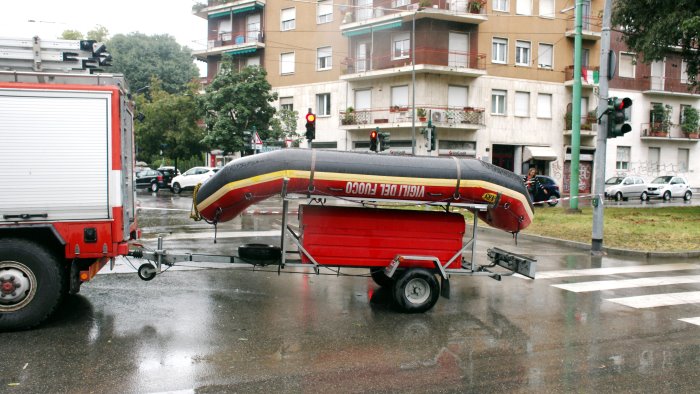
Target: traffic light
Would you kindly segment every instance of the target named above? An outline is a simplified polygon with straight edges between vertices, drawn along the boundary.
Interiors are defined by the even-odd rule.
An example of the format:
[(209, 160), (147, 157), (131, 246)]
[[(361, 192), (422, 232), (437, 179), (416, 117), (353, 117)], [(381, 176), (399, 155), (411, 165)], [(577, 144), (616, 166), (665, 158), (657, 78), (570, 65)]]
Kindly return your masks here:
[(309, 111), (306, 115), (306, 138), (309, 142), (310, 141), (315, 139), (315, 128), (316, 130), (315, 124), (316, 118), (315, 114), (312, 113), (310, 109), (309, 110)]
[(378, 134), (376, 130), (372, 130), (370, 133), (370, 151), (377, 152), (378, 150)]
[(632, 130), (632, 127), (627, 123), (624, 122), (628, 120), (625, 110), (632, 105), (632, 100), (626, 97), (621, 99), (617, 97), (608, 98), (608, 133), (607, 138), (614, 138), (622, 136)]
[(383, 151), (390, 148), (390, 133), (388, 132), (379, 132), (380, 151)]
[(427, 130), (428, 150), (429, 151), (433, 151), (437, 149), (437, 142), (436, 129), (434, 125), (430, 125), (425, 129)]
[(251, 148), (253, 145), (253, 134), (251, 130), (244, 130), (243, 133), (243, 137), (244, 145), (246, 148)]

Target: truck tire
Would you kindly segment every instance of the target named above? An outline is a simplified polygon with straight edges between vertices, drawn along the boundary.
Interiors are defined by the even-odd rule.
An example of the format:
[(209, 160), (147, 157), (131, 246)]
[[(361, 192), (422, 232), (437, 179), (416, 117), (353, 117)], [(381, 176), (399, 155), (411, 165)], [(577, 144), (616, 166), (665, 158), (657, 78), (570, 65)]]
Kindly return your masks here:
[(393, 292), (394, 299), (400, 311), (407, 313), (419, 313), (424, 312), (432, 308), (438, 300), (440, 291), (438, 282), (434, 274), (427, 270), (418, 268), (406, 270), (401, 276), (397, 278), (393, 286)]
[(67, 289), (66, 272), (61, 266), (57, 257), (41, 246), (33, 242), (22, 239), (0, 239), (0, 331), (27, 329), (35, 326), (45, 321), (54, 311), (59, 304)]

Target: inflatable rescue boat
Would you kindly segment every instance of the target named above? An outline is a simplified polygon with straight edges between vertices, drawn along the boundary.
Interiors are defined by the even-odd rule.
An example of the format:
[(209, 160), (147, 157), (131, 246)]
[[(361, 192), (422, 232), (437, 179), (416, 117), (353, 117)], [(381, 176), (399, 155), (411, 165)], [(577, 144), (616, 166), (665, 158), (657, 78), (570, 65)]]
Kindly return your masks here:
[(419, 203), (482, 204), (488, 205), (488, 209), (478, 212), (479, 218), (490, 226), (514, 233), (526, 228), (533, 219), (533, 206), (521, 177), (511, 172), (477, 159), (445, 157), (399, 156), (351, 152), (301, 149), (284, 149), (245, 157), (230, 162), (195, 191), (193, 205), (201, 217), (211, 222), (223, 222), (233, 219), (251, 205), (282, 192), (284, 179), (288, 179), (286, 193), (326, 197), (348, 198), (379, 202), (383, 200), (406, 201)]

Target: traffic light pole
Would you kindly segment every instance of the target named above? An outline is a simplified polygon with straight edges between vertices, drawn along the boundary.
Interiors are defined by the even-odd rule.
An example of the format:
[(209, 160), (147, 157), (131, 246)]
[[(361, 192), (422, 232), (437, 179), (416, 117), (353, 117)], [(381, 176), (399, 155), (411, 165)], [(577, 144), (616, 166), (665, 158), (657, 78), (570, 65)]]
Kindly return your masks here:
[(604, 115), (608, 108), (608, 97), (609, 93), (608, 74), (612, 75), (615, 70), (610, 70), (609, 54), (610, 50), (611, 6), (612, 0), (605, 0), (603, 15), (603, 21), (601, 35), (601, 46), (599, 84), (599, 100), (597, 113), (599, 121), (596, 142), (596, 149), (594, 161), (593, 204), (593, 217), (592, 230), (591, 253), (595, 255), (602, 255), (603, 243), (604, 211), (604, 189), (606, 161), (606, 153), (608, 125), (608, 116)]
[(582, 42), (582, 22), (583, 0), (575, 0), (575, 34), (574, 57), (574, 82), (573, 86), (572, 111), (571, 157), (569, 170), (570, 176), (570, 194), (569, 211), (578, 212), (579, 177), (580, 171), (579, 167), (580, 163), (580, 137), (581, 115), (581, 64)]

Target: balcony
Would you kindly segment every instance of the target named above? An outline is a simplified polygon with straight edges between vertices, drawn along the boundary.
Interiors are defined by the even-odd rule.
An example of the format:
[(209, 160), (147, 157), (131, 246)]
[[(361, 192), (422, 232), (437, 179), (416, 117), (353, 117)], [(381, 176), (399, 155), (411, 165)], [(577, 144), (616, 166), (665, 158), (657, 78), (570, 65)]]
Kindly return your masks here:
[(413, 2), (398, 0), (383, 0), (375, 1), (373, 5), (352, 7), (347, 7), (344, 12), (341, 6), (342, 23), (340, 32), (346, 36), (351, 36), (370, 33), (372, 31), (394, 27), (394, 25), (412, 21), (414, 17), (418, 20), (424, 18), (465, 23), (479, 24), (489, 19), (486, 12), (486, 2), (477, 0), (430, 0), (433, 6), (427, 7), (420, 7), (417, 0), (412, 0)]
[(265, 44), (263, 43), (261, 31), (254, 30), (249, 31), (235, 32), (224, 32), (217, 34), (217, 39), (208, 41), (207, 50), (195, 51), (192, 53), (197, 59), (205, 61), (208, 56), (214, 56), (226, 54), (235, 56), (254, 52), (265, 47)]
[[(480, 53), (440, 50), (429, 48), (416, 48), (415, 73), (430, 73), (448, 75), (456, 75), (466, 77), (478, 77), (486, 74), (486, 54)], [(401, 53), (399, 57), (394, 54), (389, 54), (364, 58), (346, 58), (342, 63), (345, 67), (340, 80), (353, 81), (391, 77), (402, 75), (410, 75), (413, 71), (411, 51)]]
[(192, 6), (192, 13), (197, 16), (206, 19), (219, 17), (225, 14), (233, 13), (233, 14), (252, 11), (257, 9), (261, 9), (265, 7), (266, 0), (239, 0), (235, 1), (219, 0), (209, 0), (207, 4), (200, 2), (197, 3)]
[[(582, 21), (582, 40), (591, 40), (595, 41), (601, 39), (602, 20), (599, 18), (583, 16)], [(570, 38), (575, 38), (575, 16), (570, 16), (567, 20), (567, 29), (565, 35)]]
[(665, 141), (684, 142), (699, 142), (698, 133), (686, 134), (682, 131), (680, 125), (660, 122), (655, 122), (653, 123), (642, 123), (640, 126), (640, 135), (643, 140)]
[[(599, 76), (599, 67), (582, 67), (581, 72), (581, 84), (582, 88), (586, 88), (591, 89), (598, 86)], [(573, 87), (574, 83), (574, 65), (568, 65), (565, 70), (565, 86), (569, 87)]]
[(642, 93), (646, 95), (661, 96), (666, 96), (689, 97), (700, 98), (700, 96), (693, 94), (691, 89), (691, 85), (688, 85), (687, 80), (683, 80), (676, 78), (672, 78), (652, 76), (645, 76), (644, 79), (649, 80), (643, 83), (647, 86), (642, 87)]
[[(414, 120), (413, 113), (410, 107), (395, 107), (386, 108), (376, 108), (347, 111), (340, 111), (340, 128), (347, 130), (356, 130), (373, 129), (377, 127), (384, 128), (411, 128)], [(456, 108), (429, 106), (416, 106), (417, 112), (421, 114), (420, 108), (425, 111), (425, 117), (415, 116), (415, 123), (417, 127), (423, 127), (427, 125), (429, 113), (433, 125), (439, 128), (470, 130), (477, 130), (483, 126), (485, 118), (483, 108), (470, 107)]]
[[(581, 117), (580, 136), (596, 136), (598, 126), (596, 112), (594, 111), (590, 111), (587, 116)], [(572, 136), (572, 112), (567, 112), (565, 116), (565, 125), (564, 136)]]

